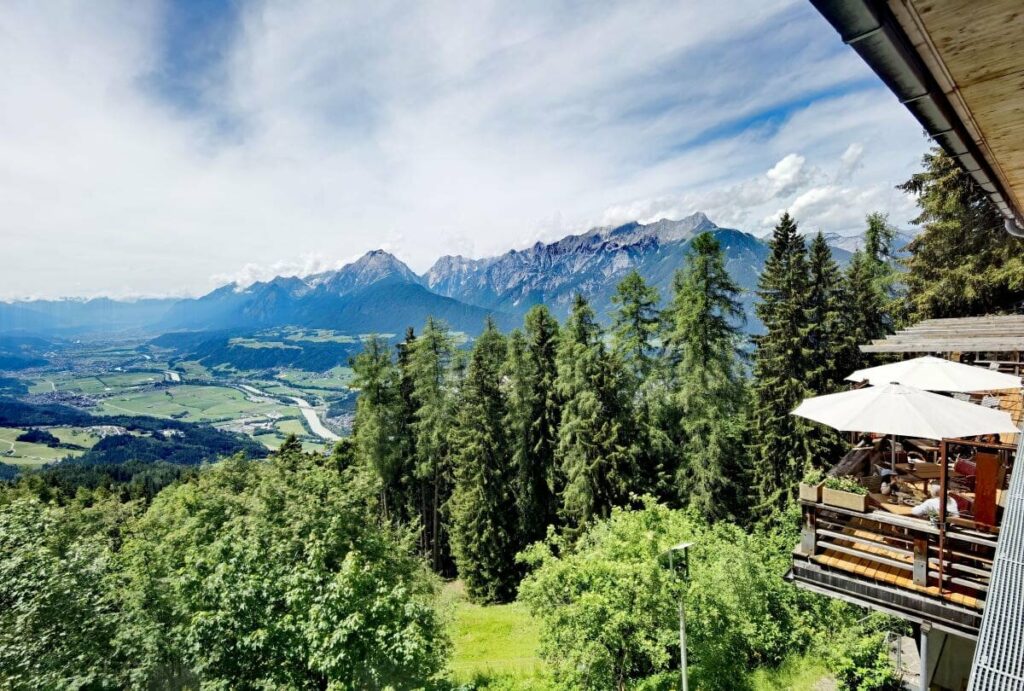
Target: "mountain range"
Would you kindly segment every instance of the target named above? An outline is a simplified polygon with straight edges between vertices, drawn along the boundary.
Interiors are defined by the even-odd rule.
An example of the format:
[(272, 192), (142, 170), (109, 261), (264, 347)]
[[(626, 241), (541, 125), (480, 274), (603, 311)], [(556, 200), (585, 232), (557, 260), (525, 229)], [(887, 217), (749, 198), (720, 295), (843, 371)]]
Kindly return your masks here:
[[(752, 315), (752, 294), (769, 250), (765, 240), (736, 229), (720, 227), (700, 212), (681, 219), (595, 228), (584, 233), (482, 259), (443, 255), (424, 275), (418, 275), (396, 257), (382, 250), (374, 250), (339, 269), (302, 277), (279, 277), (245, 286), (230, 283), (196, 299), (151, 299), (123, 302), (107, 299), (0, 302), (0, 332), (16, 331), (60, 335), (128, 333), (150, 334), (179, 331), (252, 330), (287, 325), (330, 329), (353, 334), (373, 332), (402, 333), (406, 326), (420, 327), (428, 314), (444, 320), (455, 330), (476, 333), (489, 314), (504, 328), (519, 324), (523, 314), (534, 304), (545, 303), (560, 317), (565, 317), (575, 293), (585, 294), (600, 318), (607, 319), (616, 285), (634, 268), (668, 300), (673, 273), (681, 266), (695, 236), (707, 231), (716, 237), (724, 251), (729, 272), (743, 290), (750, 331), (759, 327)], [(826, 236), (839, 263), (845, 263), (862, 241), (858, 236)], [(901, 236), (896, 245), (902, 249), (910, 236)]]

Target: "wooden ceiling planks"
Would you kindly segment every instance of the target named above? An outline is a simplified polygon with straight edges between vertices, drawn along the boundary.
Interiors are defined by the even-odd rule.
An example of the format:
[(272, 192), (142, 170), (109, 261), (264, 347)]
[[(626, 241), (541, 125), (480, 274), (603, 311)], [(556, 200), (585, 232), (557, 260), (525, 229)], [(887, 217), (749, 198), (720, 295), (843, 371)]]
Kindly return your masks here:
[(893, 13), (956, 110), (1018, 208), (1024, 208), (1024, 51), (1021, 46), (1024, 35), (1024, 2), (1017, 0), (888, 0)]

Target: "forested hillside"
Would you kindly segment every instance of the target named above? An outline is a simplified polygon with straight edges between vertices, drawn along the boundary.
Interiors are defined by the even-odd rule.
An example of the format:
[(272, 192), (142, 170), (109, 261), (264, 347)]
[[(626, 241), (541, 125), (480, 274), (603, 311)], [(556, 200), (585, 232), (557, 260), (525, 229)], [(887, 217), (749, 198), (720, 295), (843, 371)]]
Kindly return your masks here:
[[(912, 244), (907, 294), (890, 224), (878, 213), (867, 216), (864, 245), (841, 267), (821, 234), (807, 242), (794, 218), (784, 214), (772, 234), (753, 300), (765, 331), (752, 339), (741, 330), (742, 295), (714, 233), (699, 233), (663, 292), (632, 271), (616, 285), (610, 322), (602, 324), (589, 300), (577, 294), (564, 321), (536, 304), (512, 330), (486, 318), (470, 349), (458, 348), (450, 326), (433, 317), (398, 341), (368, 336), (352, 362), (358, 396), (353, 433), (327, 454), (305, 454), (293, 437), (266, 461), (231, 457), (199, 470), (148, 458), (145, 445), (158, 440), (146, 423), (134, 423), (141, 435), (99, 449), (122, 473), (97, 476), (90, 463), (59, 464), (64, 472), (27, 473), (0, 491), (0, 684), (13, 687), (193, 687), (517, 689), (663, 689), (678, 683), (676, 602), (687, 603), (691, 684), (699, 689), (754, 689), (759, 678), (812, 661), (842, 689), (898, 689), (885, 639), (900, 623), (793, 587), (782, 580), (797, 533), (793, 496), (802, 475), (830, 464), (846, 447), (842, 437), (789, 415), (800, 399), (840, 389), (844, 375), (868, 362), (857, 346), (942, 303), (927, 276), (934, 259)], [(519, 603), (538, 622), (543, 669), (535, 675), (455, 679), (446, 666), (452, 647), (438, 591), (441, 580), (458, 579), (474, 604)], [(79, 411), (5, 403), (0, 421), (42, 425)], [(688, 579), (668, 568), (665, 551), (682, 541), (692, 542)], [(1014, 294), (1009, 277), (984, 302), (1004, 309)], [(923, 235), (925, 245), (950, 230), (944, 225)], [(159, 421), (188, 435), (197, 431)], [(931, 204), (926, 180), (921, 204)]]

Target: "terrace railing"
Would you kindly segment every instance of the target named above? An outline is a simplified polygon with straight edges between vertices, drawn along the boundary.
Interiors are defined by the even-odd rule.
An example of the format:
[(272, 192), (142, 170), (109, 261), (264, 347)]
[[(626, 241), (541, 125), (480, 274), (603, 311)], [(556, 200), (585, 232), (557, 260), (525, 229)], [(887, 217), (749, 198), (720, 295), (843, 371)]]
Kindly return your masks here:
[(794, 552), (793, 579), (809, 588), (917, 621), (929, 621), (956, 633), (976, 635), (989, 586), (997, 539), (996, 535), (964, 525), (949, 525), (940, 547), (940, 529), (927, 520), (893, 514), (878, 508), (864, 512), (804, 501), (802, 505), (803, 524), (800, 543)]

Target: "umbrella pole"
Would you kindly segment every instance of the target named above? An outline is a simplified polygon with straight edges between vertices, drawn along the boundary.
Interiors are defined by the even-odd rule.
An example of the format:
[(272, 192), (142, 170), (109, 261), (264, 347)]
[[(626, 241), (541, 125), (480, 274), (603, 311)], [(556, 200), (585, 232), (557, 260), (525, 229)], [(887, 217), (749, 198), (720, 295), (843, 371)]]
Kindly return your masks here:
[(891, 470), (895, 475), (896, 471), (896, 453), (895, 448), (896, 440), (896, 436), (894, 433), (891, 437)]

